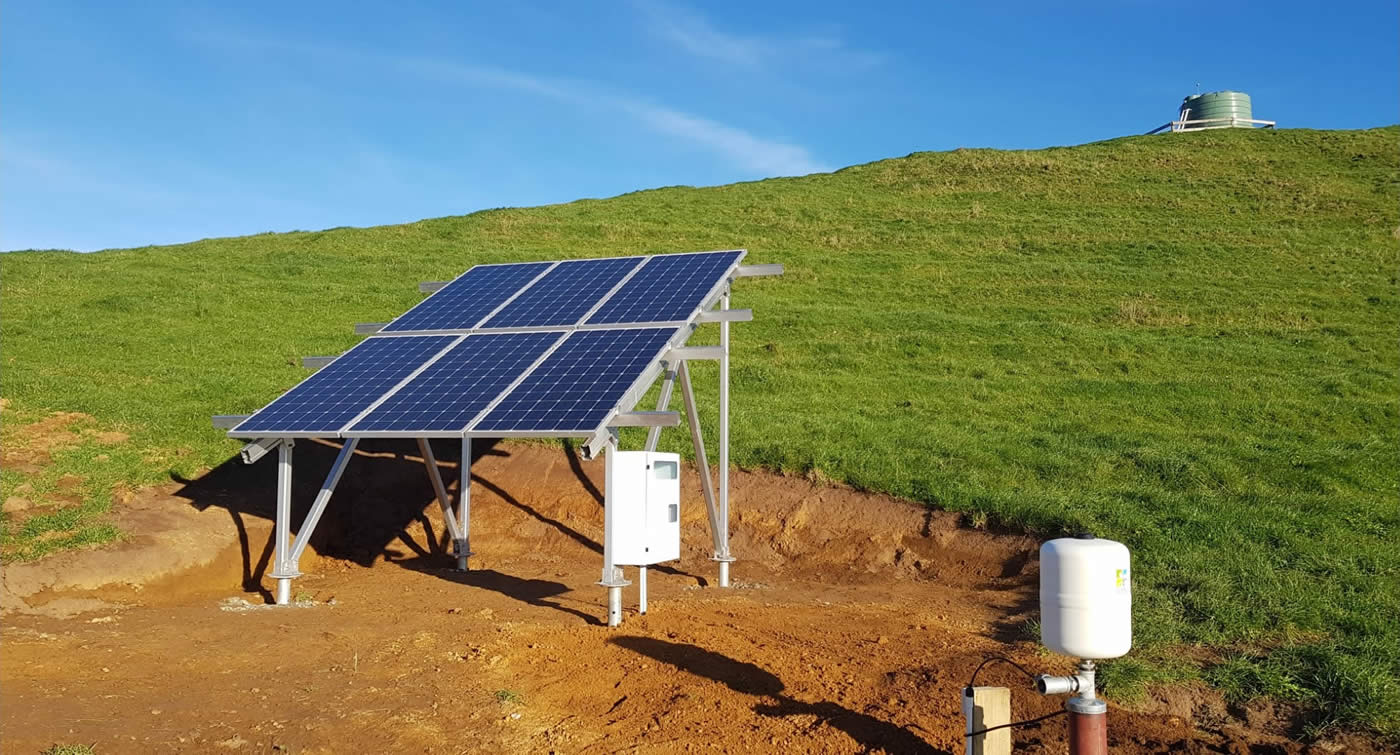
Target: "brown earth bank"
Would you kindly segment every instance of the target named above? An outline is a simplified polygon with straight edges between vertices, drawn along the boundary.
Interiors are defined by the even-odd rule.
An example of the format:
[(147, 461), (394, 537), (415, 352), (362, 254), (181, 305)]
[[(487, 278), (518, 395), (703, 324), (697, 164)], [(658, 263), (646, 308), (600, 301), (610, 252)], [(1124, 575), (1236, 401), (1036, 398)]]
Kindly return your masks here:
[[(732, 482), (734, 588), (716, 588), (705, 511), (695, 470), (685, 472), (683, 558), (650, 571), (650, 611), (636, 614), (636, 587), (627, 589), (628, 612), (621, 628), (603, 627), (601, 462), (583, 462), (569, 449), (523, 444), (480, 446), (473, 472), (471, 571), (453, 571), (428, 478), (412, 443), (366, 442), (355, 455), (301, 565), (293, 606), (267, 606), (275, 461), (245, 466), (232, 461), (199, 478), (141, 492), (116, 503), (125, 526), (209, 532), (199, 558), (200, 539), (136, 531), (122, 547), (150, 566), (107, 580), (64, 577), (113, 570), (109, 548), (6, 569), (6, 612), (0, 649), (0, 733), (6, 753), (38, 752), (55, 744), (94, 744), (97, 752), (843, 752), (954, 753), (963, 751), (960, 689), (983, 658), (999, 653), (1037, 671), (1067, 673), (1070, 660), (1039, 653), (1022, 628), (1036, 610), (1036, 541), (960, 527), (956, 515), (925, 510), (895, 499), (758, 472), (736, 472)], [(1110, 707), (1110, 742), (1115, 752), (1380, 752), (1378, 746), (1348, 735), (1310, 744), (1295, 742), (1288, 715), (1264, 704), (1235, 709), (1207, 689), (1155, 689), (1145, 704)], [(296, 521), (300, 521), (337, 449), (305, 440), (296, 446)], [(1056, 711), (1063, 701), (1038, 696), (1013, 669), (999, 663), (984, 670), (979, 682), (1012, 687), (1013, 717), (1030, 718)], [(1014, 730), (1018, 752), (1066, 752), (1064, 719)], [(439, 441), (438, 459), (457, 459), (456, 444)]]

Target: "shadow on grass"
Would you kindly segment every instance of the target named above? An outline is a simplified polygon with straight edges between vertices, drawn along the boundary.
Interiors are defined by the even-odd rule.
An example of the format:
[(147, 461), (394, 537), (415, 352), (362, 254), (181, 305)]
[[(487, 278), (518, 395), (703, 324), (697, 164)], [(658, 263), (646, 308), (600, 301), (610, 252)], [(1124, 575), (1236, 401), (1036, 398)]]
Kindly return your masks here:
[(700, 677), (721, 683), (736, 692), (760, 698), (753, 708), (758, 715), (779, 717), (810, 715), (822, 722), (847, 734), (866, 751), (879, 750), (895, 753), (951, 755), (930, 745), (918, 736), (899, 726), (867, 714), (854, 711), (832, 702), (807, 703), (784, 695), (785, 685), (780, 678), (755, 664), (736, 660), (722, 654), (693, 645), (640, 636), (623, 636), (610, 639), (611, 643)]

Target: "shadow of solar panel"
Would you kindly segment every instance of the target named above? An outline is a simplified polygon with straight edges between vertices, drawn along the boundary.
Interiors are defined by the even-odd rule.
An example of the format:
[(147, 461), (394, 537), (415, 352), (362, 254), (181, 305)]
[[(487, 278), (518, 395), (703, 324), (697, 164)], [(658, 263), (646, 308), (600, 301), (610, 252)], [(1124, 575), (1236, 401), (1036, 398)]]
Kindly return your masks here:
[(666, 322), (687, 319), (741, 257), (743, 251), (726, 251), (685, 254), (661, 255), (652, 258), (588, 320), (588, 324)]
[(600, 425), (629, 388), (657, 358), (678, 330), (674, 328), (645, 328), (574, 332), (542, 363), (484, 418), (470, 429), (474, 431), (558, 431), (567, 432), (592, 431)]
[(472, 329), (486, 316), (550, 266), (549, 262), (476, 266), (386, 326), (383, 332), (433, 330)]
[(250, 433), (321, 433), (332, 435), (386, 392), (459, 337), (449, 335), (367, 339), (241, 423), (232, 433), (242, 435)]
[(351, 427), (347, 435), (373, 431), (426, 432), (461, 431), (489, 404), (562, 336), (562, 331), (508, 334), (474, 335), (467, 337)]
[(627, 257), (569, 261), (561, 263), (490, 319), (482, 326), (487, 328), (566, 325), (574, 325), (610, 290), (646, 258), (640, 257)]

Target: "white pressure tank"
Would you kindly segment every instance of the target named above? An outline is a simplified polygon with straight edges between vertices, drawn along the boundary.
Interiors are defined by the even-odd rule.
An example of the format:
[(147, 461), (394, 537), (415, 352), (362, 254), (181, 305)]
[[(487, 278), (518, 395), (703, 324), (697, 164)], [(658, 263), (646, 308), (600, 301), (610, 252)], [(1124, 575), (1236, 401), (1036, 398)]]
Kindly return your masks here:
[(1088, 660), (1115, 658), (1126, 654), (1131, 646), (1131, 580), (1129, 551), (1123, 544), (1086, 534), (1075, 537), (1055, 539), (1044, 543), (1040, 550), (1040, 602), (1043, 645), (1057, 653)]

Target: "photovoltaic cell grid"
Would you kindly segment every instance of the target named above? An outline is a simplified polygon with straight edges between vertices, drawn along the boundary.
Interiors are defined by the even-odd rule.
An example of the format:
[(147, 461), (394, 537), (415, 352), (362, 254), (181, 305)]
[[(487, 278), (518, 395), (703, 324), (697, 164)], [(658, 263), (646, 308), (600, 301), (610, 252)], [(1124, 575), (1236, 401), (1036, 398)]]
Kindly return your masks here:
[[(731, 251), (637, 257), (477, 266), (387, 326), (383, 332), (421, 331), (534, 326), (622, 325), (687, 320), (744, 253)], [(515, 430), (576, 432), (596, 429), (676, 330), (655, 328), (575, 332), (471, 431)], [(558, 339), (558, 331), (526, 334), (473, 334), (385, 401), (350, 430), (349, 434), (397, 431), (456, 432), (488, 406), (497, 394), (526, 371)], [(340, 429), (459, 336), (427, 334), (370, 338), (230, 431), (230, 435), (248, 437), (284, 434), (336, 435)], [(533, 336), (495, 343), (479, 340), (485, 337)], [(584, 324), (577, 321), (596, 305), (598, 309)], [(631, 273), (632, 277), (610, 296), (606, 295)], [(480, 321), (499, 307), (487, 324)]]
[(479, 321), (513, 295), (552, 264), (548, 262), (479, 266), (473, 268), (386, 326), (382, 332), (466, 329), (475, 327)]
[(659, 352), (678, 331), (674, 328), (646, 328), (575, 332), (471, 430), (476, 431), (590, 431), (597, 428), (647, 366), (659, 356)]
[(587, 320), (589, 324), (674, 321), (687, 319), (724, 274), (742, 254), (741, 250), (731, 252), (664, 255), (655, 256), (596, 312)]
[(561, 263), (485, 323), (485, 328), (567, 325), (574, 325), (610, 290), (645, 259), (640, 257), (566, 261)]
[(331, 435), (433, 356), (453, 342), (458, 336), (435, 335), (392, 338), (367, 339), (247, 419), (231, 432), (236, 434), (294, 432), (319, 432)]
[(461, 431), (526, 369), (564, 334), (558, 331), (468, 336), (354, 425), (347, 434), (370, 431)]

